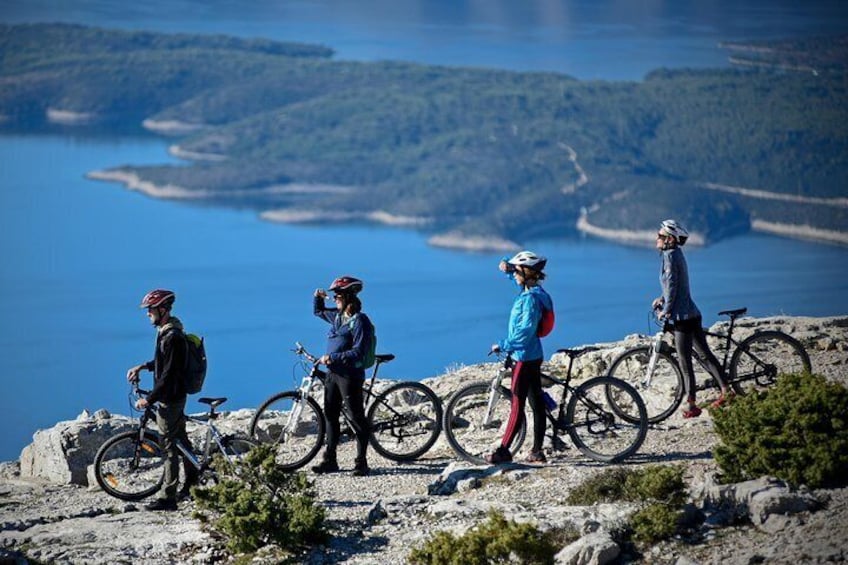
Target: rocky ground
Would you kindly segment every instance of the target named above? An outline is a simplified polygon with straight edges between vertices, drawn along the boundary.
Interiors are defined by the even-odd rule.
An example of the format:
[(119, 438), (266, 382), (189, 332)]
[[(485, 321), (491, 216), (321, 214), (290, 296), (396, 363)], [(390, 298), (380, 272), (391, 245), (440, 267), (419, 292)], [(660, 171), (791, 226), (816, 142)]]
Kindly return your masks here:
[[(403, 466), (371, 455), (372, 475), (358, 479), (344, 473), (315, 477), (316, 486), (327, 509), (332, 541), (299, 556), (293, 562), (308, 563), (389, 564), (404, 563), (410, 549), (440, 528), (460, 532), (483, 520), (492, 507), (519, 521), (532, 521), (544, 529), (571, 525), (585, 533), (598, 527), (609, 528), (633, 510), (624, 505), (602, 504), (589, 507), (567, 506), (563, 500), (576, 485), (609, 466), (589, 461), (573, 449), (550, 453), (547, 465), (514, 464), (497, 467), (472, 467), (458, 462), (443, 439), (422, 459)], [(192, 516), (193, 502), (184, 503), (176, 513), (145, 512), (140, 504), (123, 503), (92, 487), (56, 483), (32, 477), (32, 469), (15, 461), (0, 465), (0, 562), (113, 563), (202, 563), (232, 560)], [(641, 555), (626, 552), (618, 560), (651, 563), (820, 563), (848, 561), (848, 488), (800, 493), (804, 497), (825, 502), (823, 509), (771, 513), (734, 526), (713, 515), (691, 536), (642, 549)], [(711, 478), (717, 468), (710, 452), (717, 440), (707, 411), (699, 419), (683, 420), (678, 414), (650, 431), (641, 451), (627, 465), (683, 463), (695, 507), (705, 507), (718, 491)], [(781, 318), (749, 321), (750, 330), (757, 326), (780, 327), (800, 338), (811, 353), (814, 371), (848, 386), (848, 317), (823, 319)], [(463, 367), (447, 375), (426, 381), (444, 398), (461, 383), (488, 375), (492, 366)], [(585, 361), (584, 372), (598, 371), (626, 343), (603, 344), (603, 351)], [(280, 556), (272, 548), (254, 557), (254, 562), (276, 562)], [(442, 489), (446, 494), (427, 494), (461, 477), (459, 489)], [(352, 468), (352, 455), (341, 453), (340, 465)], [(589, 563), (586, 553), (560, 562)], [(755, 493), (774, 486), (766, 482), (748, 488)], [(751, 508), (755, 507), (753, 495), (748, 495)]]

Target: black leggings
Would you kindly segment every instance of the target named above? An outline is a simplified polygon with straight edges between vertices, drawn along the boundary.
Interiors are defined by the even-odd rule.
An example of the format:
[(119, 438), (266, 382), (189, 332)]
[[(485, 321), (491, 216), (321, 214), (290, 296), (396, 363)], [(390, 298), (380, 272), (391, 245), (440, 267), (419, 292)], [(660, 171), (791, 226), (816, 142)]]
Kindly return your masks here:
[(543, 447), (544, 435), (546, 424), (545, 404), (542, 396), (541, 377), (541, 371), (542, 359), (529, 361), (520, 361), (516, 362), (513, 372), (511, 385), (512, 393), (511, 409), (508, 424), (502, 442), (502, 446), (508, 449), (515, 437), (521, 424), (526, 420), (525, 411), (525, 403), (528, 398), (534, 414), (534, 435), (532, 451), (541, 451)]
[(325, 382), (324, 401), (324, 409), (327, 432), (325, 460), (335, 462), (340, 433), (340, 420), (343, 404), (356, 437), (357, 445), (357, 451), (356, 462), (363, 465), (366, 461), (366, 454), (369, 437), (368, 425), (364, 410), (363, 391), (363, 380), (347, 377), (328, 372)]
[(673, 326), (675, 346), (680, 364), (684, 375), (684, 391), (689, 402), (694, 402), (696, 393), (694, 368), (692, 361), (692, 353), (694, 348), (709, 374), (719, 383), (723, 391), (726, 387), (726, 379), (723, 369), (709, 348), (702, 326), (702, 317), (692, 318), (692, 319), (674, 322)]

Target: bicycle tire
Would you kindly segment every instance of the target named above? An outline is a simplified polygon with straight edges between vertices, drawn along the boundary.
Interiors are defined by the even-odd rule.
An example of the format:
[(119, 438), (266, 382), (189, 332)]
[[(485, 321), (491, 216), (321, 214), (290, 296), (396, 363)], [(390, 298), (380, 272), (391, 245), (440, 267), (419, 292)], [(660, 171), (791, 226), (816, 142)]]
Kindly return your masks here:
[[(679, 407), (684, 397), (683, 375), (679, 365), (672, 356), (663, 351), (659, 352), (649, 386), (643, 385), (653, 348), (644, 345), (626, 350), (613, 361), (609, 370), (609, 376), (623, 380), (635, 388), (644, 401), (649, 424), (655, 424), (663, 421), (672, 415)], [(638, 421), (638, 415), (627, 413), (623, 408), (616, 405), (614, 399), (609, 398), (614, 410), (622, 417)]]
[(442, 405), (437, 395), (426, 385), (416, 382), (401, 382), (391, 386), (377, 396), (369, 408), (367, 416), (370, 432), (370, 442), (376, 452), (388, 459), (399, 462), (410, 461), (418, 458), (428, 451), (438, 439), (442, 424)]
[[(568, 402), (565, 417), (565, 427), (573, 442), (580, 452), (593, 460), (606, 463), (619, 462), (636, 453), (643, 443), (647, 433), (648, 423), (647, 413), (642, 398), (633, 386), (617, 378), (606, 376), (592, 378), (581, 384), (574, 390)], [(627, 407), (627, 414), (639, 414), (639, 419), (622, 417), (614, 405)], [(611, 397), (616, 399), (614, 403), (609, 402)]]
[[(471, 463), (480, 464), (487, 463), (485, 456), (496, 449), (500, 444), (509, 418), (512, 394), (510, 390), (499, 385), (492, 418), (488, 425), (483, 424), (483, 420), (488, 407), (491, 386), (490, 382), (477, 382), (465, 386), (452, 395), (445, 409), (442, 427), (449, 444), (458, 456)], [(514, 456), (523, 444), (526, 433), (526, 419), (520, 425), (510, 450)]]
[[(165, 463), (165, 455), (159, 444), (159, 436), (152, 431), (146, 429), (141, 437), (137, 429), (120, 433), (106, 440), (95, 455), (94, 462), (94, 470), (96, 482), (108, 494), (124, 501), (139, 501), (159, 491), (164, 481)], [(138, 461), (134, 461), (136, 452), (139, 456)]]
[[(276, 462), (283, 470), (295, 470), (301, 468), (314, 458), (324, 443), (326, 427), (323, 411), (317, 402), (309, 396), (304, 396), (298, 391), (288, 391), (271, 396), (258, 408), (251, 421), (249, 431), (251, 440), (261, 443), (272, 443), (276, 445)], [(293, 409), (301, 411), (293, 425), (288, 420)]]
[(775, 383), (780, 374), (811, 372), (811, 364), (809, 356), (801, 343), (789, 335), (776, 330), (770, 330), (753, 334), (741, 342), (733, 354), (729, 369), (731, 385), (738, 394), (743, 395), (762, 390)]

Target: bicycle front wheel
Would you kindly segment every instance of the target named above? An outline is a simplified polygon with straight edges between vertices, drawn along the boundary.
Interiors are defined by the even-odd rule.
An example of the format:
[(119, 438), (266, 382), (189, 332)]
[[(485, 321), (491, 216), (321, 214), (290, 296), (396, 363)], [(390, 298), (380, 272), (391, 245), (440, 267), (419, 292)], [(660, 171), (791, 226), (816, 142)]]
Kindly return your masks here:
[[(633, 386), (619, 379), (607, 376), (591, 378), (574, 389), (567, 406), (565, 426), (571, 439), (580, 452), (594, 460), (607, 463), (618, 462), (636, 453), (645, 439), (648, 427), (648, 420), (644, 402)], [(621, 416), (622, 411), (629, 416), (625, 418)]]
[(315, 400), (295, 390), (278, 394), (266, 400), (257, 410), (250, 424), (250, 439), (260, 443), (273, 443), (276, 447), (276, 461), (281, 468), (287, 470), (295, 470), (304, 466), (317, 454), (324, 442), (325, 434), (325, 423), (323, 411)]
[[(509, 419), (512, 395), (510, 390), (499, 385), (495, 388), (493, 397), (490, 382), (480, 382), (470, 384), (457, 391), (451, 398), (445, 410), (443, 421), (443, 428), (448, 442), (456, 453), (465, 460), (477, 464), (486, 464), (485, 456), (500, 446)], [(526, 420), (520, 424), (510, 449), (513, 455), (518, 452), (524, 440), (526, 432)]]
[[(628, 350), (617, 357), (610, 366), (609, 375), (622, 380), (634, 387), (643, 399), (647, 411), (648, 423), (653, 424), (661, 422), (673, 414), (681, 404), (684, 394), (682, 373), (679, 366), (671, 356), (660, 350), (648, 382), (648, 372), (653, 351), (652, 347), (637, 347)], [(622, 417), (638, 420), (638, 414), (628, 413), (625, 408), (617, 405), (611, 396), (610, 400), (612, 408)]]
[(796, 373), (811, 372), (811, 365), (809, 356), (801, 344), (795, 338), (778, 331), (765, 331), (750, 336), (741, 342), (731, 358), (730, 375), (732, 385), (736, 392), (743, 395), (763, 389), (775, 383), (779, 375)]
[(145, 429), (141, 437), (138, 430), (121, 433), (110, 438), (99, 448), (94, 460), (94, 470), (97, 483), (109, 495), (127, 501), (138, 501), (156, 493), (161, 487), (164, 479), (165, 455), (159, 446), (158, 435)]
[(441, 402), (434, 392), (425, 385), (415, 382), (402, 382), (391, 386), (376, 397), (369, 409), (367, 417), (371, 431), (370, 443), (379, 454), (391, 460), (400, 462), (414, 460), (429, 450), (436, 441), (441, 430), (442, 410)]

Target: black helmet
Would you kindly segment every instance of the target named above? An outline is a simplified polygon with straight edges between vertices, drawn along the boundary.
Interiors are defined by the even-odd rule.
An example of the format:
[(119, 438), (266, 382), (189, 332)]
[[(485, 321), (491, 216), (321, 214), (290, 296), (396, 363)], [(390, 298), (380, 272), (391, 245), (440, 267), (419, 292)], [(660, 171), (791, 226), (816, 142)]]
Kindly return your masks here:
[(362, 281), (354, 277), (345, 275), (337, 278), (334, 280), (329, 289), (330, 291), (341, 294), (350, 294), (355, 295), (361, 291), (364, 285)]

